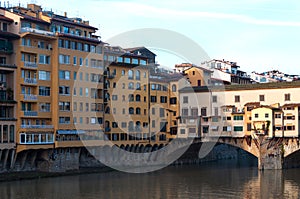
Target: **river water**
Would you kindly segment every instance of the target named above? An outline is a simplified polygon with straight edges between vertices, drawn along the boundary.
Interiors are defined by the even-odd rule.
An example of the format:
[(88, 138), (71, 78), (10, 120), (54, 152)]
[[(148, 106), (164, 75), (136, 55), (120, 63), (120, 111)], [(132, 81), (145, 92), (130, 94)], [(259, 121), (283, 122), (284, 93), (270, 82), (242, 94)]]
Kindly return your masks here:
[(189, 198), (274, 198), (300, 198), (300, 169), (293, 169), (281, 171), (258, 171), (254, 163), (237, 160), (225, 160), (212, 163), (206, 163), (201, 165), (173, 166), (154, 172), (142, 174), (131, 174), (114, 171), (103, 173), (85, 174), (73, 176), (68, 176), (17, 181), (5, 182), (0, 183), (0, 199), (19, 199), (52, 198), (91, 199), (102, 198), (107, 199), (111, 198), (116, 199), (120, 198), (124, 199), (139, 198), (160, 198), (164, 199)]

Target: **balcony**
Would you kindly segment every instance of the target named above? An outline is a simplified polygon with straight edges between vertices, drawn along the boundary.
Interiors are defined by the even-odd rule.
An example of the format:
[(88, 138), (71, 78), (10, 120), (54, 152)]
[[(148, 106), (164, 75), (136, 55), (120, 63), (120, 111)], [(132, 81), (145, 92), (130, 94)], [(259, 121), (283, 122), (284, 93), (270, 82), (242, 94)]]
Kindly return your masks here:
[(37, 111), (22, 111), (24, 112), (24, 116), (29, 117), (36, 117), (38, 115)]
[(15, 65), (3, 63), (0, 63), (0, 67), (11, 68), (15, 69), (18, 67)]
[(24, 94), (24, 100), (29, 101), (36, 101), (37, 99), (37, 95), (28, 94)]
[(1, 40), (0, 43), (0, 52), (9, 53), (13, 53), (13, 44), (10, 42)]
[(6, 90), (2, 91), (4, 90), (0, 91), (0, 102), (15, 102), (14, 100), (13, 91), (7, 91), (9, 90), (5, 91)]
[(24, 83), (29, 84), (37, 84), (37, 79), (33, 78), (25, 78), (24, 81)]
[(26, 68), (33, 69), (37, 69), (37, 64), (38, 63), (34, 62), (25, 61), (24, 64), (25, 69)]
[(21, 125), (21, 128), (26, 129), (53, 129), (54, 128), (53, 125)]
[(27, 27), (22, 27), (24, 28), (21, 28), (20, 32), (23, 33), (27, 32), (34, 33), (47, 36), (55, 36), (55, 33), (49, 31), (41, 30), (36, 29)]

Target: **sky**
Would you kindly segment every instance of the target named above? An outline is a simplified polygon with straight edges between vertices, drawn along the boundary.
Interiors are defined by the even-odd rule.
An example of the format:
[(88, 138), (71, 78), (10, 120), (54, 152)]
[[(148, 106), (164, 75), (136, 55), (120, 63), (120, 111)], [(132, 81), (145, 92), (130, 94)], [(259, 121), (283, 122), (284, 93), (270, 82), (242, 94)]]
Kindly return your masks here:
[[(285, 1), (279, 0), (201, 0), (126, 0), (86, 0), (82, 1), (68, 0), (31, 0), (27, 1), (11, 0), (10, 3), (25, 5), (28, 3), (35, 3), (41, 5), (45, 9), (49, 10), (51, 9), (59, 14), (63, 14), (64, 10), (68, 13), (68, 17), (80, 17), (85, 20), (89, 20), (91, 25), (99, 28), (98, 35), (100, 35), (103, 41), (107, 41), (113, 37), (131, 30), (146, 28), (166, 29), (181, 34), (195, 42), (204, 49), (211, 59), (223, 59), (236, 62), (240, 65), (242, 70), (249, 72), (255, 71), (260, 72), (274, 69), (291, 74), (300, 74), (300, 70), (298, 58), (300, 53), (300, 2), (296, 0), (289, 0)], [(152, 50), (158, 55), (157, 59), (160, 64), (171, 67), (178, 63), (190, 61), (187, 57), (157, 49), (152, 46)], [(189, 51), (193, 53), (193, 48)], [(175, 38), (173, 42), (177, 42)]]

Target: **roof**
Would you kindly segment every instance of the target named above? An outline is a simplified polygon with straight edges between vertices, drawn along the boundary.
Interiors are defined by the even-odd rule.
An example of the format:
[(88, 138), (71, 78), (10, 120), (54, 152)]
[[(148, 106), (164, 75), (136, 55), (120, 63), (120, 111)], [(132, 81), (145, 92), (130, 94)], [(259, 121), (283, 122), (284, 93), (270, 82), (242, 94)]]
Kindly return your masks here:
[(250, 105), (260, 106), (260, 102), (249, 102), (244, 105), (245, 106), (252, 106)]
[(216, 86), (212, 86), (206, 87), (208, 86), (194, 87), (190, 88), (188, 87), (181, 89), (180, 92), (186, 92), (184, 93), (193, 92), (199, 92), (218, 91), (234, 91), (251, 90), (255, 90), (274, 89), (295, 88), (300, 88), (300, 81), (295, 81), (291, 82), (277, 82), (258, 84), (248, 84), (238, 85), (240, 84), (234, 85)]
[(282, 106), (280, 107), (291, 107), (300, 106), (300, 103), (287, 103), (289, 104), (285, 104)]
[(200, 66), (194, 65), (196, 64), (187, 63), (183, 63), (181, 64), (177, 64), (176, 63), (175, 68), (178, 67), (190, 67), (182, 71), (186, 71), (189, 70), (193, 68), (197, 68), (203, 70), (213, 73), (213, 71), (207, 68), (205, 68)]
[(5, 16), (1, 15), (0, 16), (0, 20), (9, 22), (10, 23), (14, 22), (14, 20)]
[(156, 54), (151, 51), (147, 48), (143, 46), (138, 47), (126, 48), (124, 50), (131, 52), (137, 51), (138, 50), (145, 49), (149, 51), (151, 53), (156, 56)]
[(72, 24), (70, 25), (78, 26), (91, 29), (98, 30), (98, 28), (85, 24), (81, 23), (77, 23), (66, 19), (56, 18), (58, 17), (54, 17), (53, 16), (52, 21), (56, 21), (58, 22)]

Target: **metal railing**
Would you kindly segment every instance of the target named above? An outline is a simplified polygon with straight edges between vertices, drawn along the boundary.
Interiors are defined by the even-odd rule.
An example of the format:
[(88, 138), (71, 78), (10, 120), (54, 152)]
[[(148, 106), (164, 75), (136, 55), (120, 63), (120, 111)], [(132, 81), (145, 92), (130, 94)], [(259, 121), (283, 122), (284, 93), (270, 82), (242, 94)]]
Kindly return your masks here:
[(21, 33), (28, 32), (39, 34), (49, 36), (55, 36), (55, 33), (49, 31), (41, 30), (36, 29), (27, 27), (22, 27), (20, 31)]
[(54, 128), (53, 125), (21, 125), (21, 128), (25, 128), (36, 129), (50, 129)]

